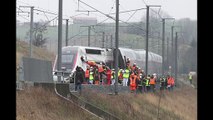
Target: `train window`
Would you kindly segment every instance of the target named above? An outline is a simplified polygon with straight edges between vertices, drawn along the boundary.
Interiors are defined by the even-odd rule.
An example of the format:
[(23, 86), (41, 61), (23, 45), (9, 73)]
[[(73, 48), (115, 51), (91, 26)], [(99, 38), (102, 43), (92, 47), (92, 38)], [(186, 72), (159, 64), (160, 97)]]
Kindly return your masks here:
[(63, 54), (62, 57), (62, 63), (72, 63), (73, 59), (73, 56), (75, 55), (67, 54)]
[(70, 51), (66, 51), (67, 54), (70, 54), (72, 52)]
[(101, 50), (90, 49), (86, 49), (86, 53), (89, 54), (101, 54)]

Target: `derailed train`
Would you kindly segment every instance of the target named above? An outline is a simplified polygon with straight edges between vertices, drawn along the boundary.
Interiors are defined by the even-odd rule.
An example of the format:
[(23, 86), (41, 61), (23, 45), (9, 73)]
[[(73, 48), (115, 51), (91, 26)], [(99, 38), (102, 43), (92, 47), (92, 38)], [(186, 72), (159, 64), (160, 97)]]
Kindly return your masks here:
[[(115, 53), (115, 49), (102, 48), (96, 47), (76, 46), (67, 46), (62, 48), (62, 62), (61, 66), (66, 73), (69, 73), (63, 77), (67, 78), (65, 77), (69, 75), (69, 74), (74, 72), (76, 67), (79, 66), (83, 68), (83, 70), (87, 70), (86, 69), (87, 64), (81, 61), (81, 56), (83, 56), (84, 57), (86, 61), (94, 61), (97, 63), (103, 62), (104, 63), (111, 68), (115, 65), (114, 63)], [(145, 67), (145, 63), (146, 51), (142, 49), (137, 49), (135, 50), (127, 48), (119, 48), (118, 55), (118, 67), (122, 69), (126, 68), (125, 67), (125, 60), (130, 57), (130, 66), (134, 63), (142, 69), (146, 68)], [(156, 73), (160, 73), (161, 72), (162, 62), (162, 58), (160, 55), (150, 52), (148, 52), (148, 74)], [(53, 66), (53, 71), (56, 71), (57, 63), (57, 55)], [(53, 78), (56, 79), (57, 77)]]

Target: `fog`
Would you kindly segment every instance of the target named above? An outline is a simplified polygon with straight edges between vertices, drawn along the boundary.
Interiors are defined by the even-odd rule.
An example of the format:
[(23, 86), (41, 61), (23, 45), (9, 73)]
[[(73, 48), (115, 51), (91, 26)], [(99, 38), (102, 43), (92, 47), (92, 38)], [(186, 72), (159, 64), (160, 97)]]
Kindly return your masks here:
[[(160, 10), (177, 19), (185, 18), (189, 18), (193, 20), (197, 20), (197, 1), (195, 0), (119, 0), (120, 2), (120, 11), (133, 10), (133, 9), (144, 8), (148, 5), (161, 5), (161, 9)], [(84, 11), (94, 11), (94, 9), (92, 9), (84, 4), (80, 2), (78, 4), (78, 0), (63, 0), (63, 18), (65, 19), (70, 18), (70, 17), (75, 15), (79, 16), (83, 16), (96, 17), (98, 21), (101, 21), (107, 18), (103, 15), (98, 12), (86, 12), (77, 12), (77, 10)], [(37, 9), (54, 12), (54, 13), (58, 13), (58, 1), (60, 0), (17, 0), (17, 7), (25, 5), (29, 6), (33, 6)], [(115, 1), (117, 0), (80, 0), (82, 1), (89, 5), (106, 14), (113, 13), (115, 12)], [(146, 10), (144, 9), (145, 10), (140, 10), (134, 13), (134, 11), (132, 12), (120, 14), (120, 19), (125, 21), (128, 20), (129, 22), (134, 21), (140, 21), (142, 17), (146, 14)], [(57, 15), (45, 14), (41, 12), (35, 11), (34, 17), (34, 21), (41, 21), (39, 20), (47, 21), (55, 17)], [(19, 13), (21, 14), (17, 15), (17, 20), (21, 21), (22, 22), (26, 22), (30, 19), (30, 15), (26, 13)], [(19, 8), (23, 11), (25, 11), (30, 12), (30, 8)], [(160, 9), (158, 8), (152, 8), (151, 12), (152, 10), (157, 11)], [(110, 19), (105, 22), (111, 22), (114, 20), (110, 20)], [(131, 16), (133, 16), (129, 20), (127, 19)], [(77, 15), (80, 14), (82, 15)], [(113, 16), (115, 15), (110, 15)]]

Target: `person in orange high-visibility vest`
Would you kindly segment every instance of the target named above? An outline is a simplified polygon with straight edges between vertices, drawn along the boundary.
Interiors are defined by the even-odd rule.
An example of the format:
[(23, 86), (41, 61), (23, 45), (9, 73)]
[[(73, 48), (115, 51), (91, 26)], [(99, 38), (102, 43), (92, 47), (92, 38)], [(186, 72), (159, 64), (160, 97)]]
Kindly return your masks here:
[(151, 75), (150, 79), (150, 83), (149, 83), (151, 88), (151, 92), (154, 92), (155, 87), (155, 83), (156, 83), (155, 79), (153, 75)]
[(90, 66), (91, 67), (97, 67), (97, 65), (95, 61), (85, 61), (83, 56), (80, 57), (82, 58), (80, 58), (82, 62), (84, 62)]
[(106, 73), (107, 79), (106, 77), (107, 81), (107, 85), (110, 85), (111, 83), (111, 75), (112, 77), (111, 72), (112, 72), (109, 67), (106, 67), (107, 71), (106, 69)]
[(136, 90), (137, 86), (137, 77), (136, 72), (133, 72), (130, 76), (130, 88), (131, 92), (134, 92)]
[(89, 82), (89, 73), (90, 67), (88, 65), (87, 68), (85, 72), (85, 79), (88, 84)]
[(169, 91), (171, 90), (172, 78), (170, 75), (168, 75), (167, 80), (167, 87)]
[(95, 61), (86, 61), (86, 63), (90, 66), (97, 67), (97, 65)]
[(175, 84), (175, 81), (172, 75), (171, 77), (171, 81), (170, 79), (171, 85), (171, 89), (173, 92), (173, 88)]
[(102, 84), (103, 80), (103, 75), (105, 71), (104, 72), (103, 66), (101, 61), (100, 66), (98, 66), (98, 70), (100, 77), (100, 81)]

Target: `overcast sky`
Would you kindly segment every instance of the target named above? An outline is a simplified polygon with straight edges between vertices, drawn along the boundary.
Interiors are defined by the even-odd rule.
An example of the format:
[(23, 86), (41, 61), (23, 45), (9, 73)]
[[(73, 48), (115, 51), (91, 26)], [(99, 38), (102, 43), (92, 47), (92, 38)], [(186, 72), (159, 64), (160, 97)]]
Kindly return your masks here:
[[(132, 10), (133, 9), (143, 8), (145, 7), (145, 3), (148, 5), (161, 5), (161, 9), (159, 10), (162, 10), (172, 17), (176, 18), (177, 19), (185, 18), (189, 18), (193, 20), (197, 20), (197, 0), (119, 0), (120, 2), (120, 11)], [(36, 6), (34, 7), (38, 9), (47, 10), (53, 12), (58, 13), (58, 1), (60, 0), (17, 0), (17, 8), (21, 5), (25, 5)], [(82, 0), (82, 1), (99, 10), (107, 14), (116, 12), (115, 11), (115, 1), (117, 0)], [(73, 15), (82, 14), (77, 16), (81, 17), (88, 16), (86, 12), (76, 12), (77, 9), (78, 11), (78, 0), (63, 0), (63, 18), (66, 19)], [(142, 17), (146, 14), (146, 10), (140, 10), (135, 13), (133, 12), (126, 13), (120, 14), (120, 19), (124, 21), (140, 21)], [(53, 19), (56, 15), (45, 14), (37, 11), (35, 11), (34, 17), (34, 21), (44, 20), (45, 21)], [(107, 17), (97, 12), (90, 12), (88, 17), (96, 17), (98, 21), (99, 22), (100, 22), (106, 19)], [(30, 21), (30, 17), (25, 13), (19, 13), (17, 16), (17, 20), (24, 22)], [(94, 10), (81, 3), (79, 5), (79, 10)], [(30, 8), (21, 8), (21, 10), (30, 12)], [(158, 8), (151, 8), (155, 11), (157, 11), (160, 9)], [(111, 22), (112, 20), (111, 21), (110, 19), (105, 22)], [(151, 12), (155, 13), (151, 9), (150, 13)], [(113, 13), (112, 16), (114, 16)]]

